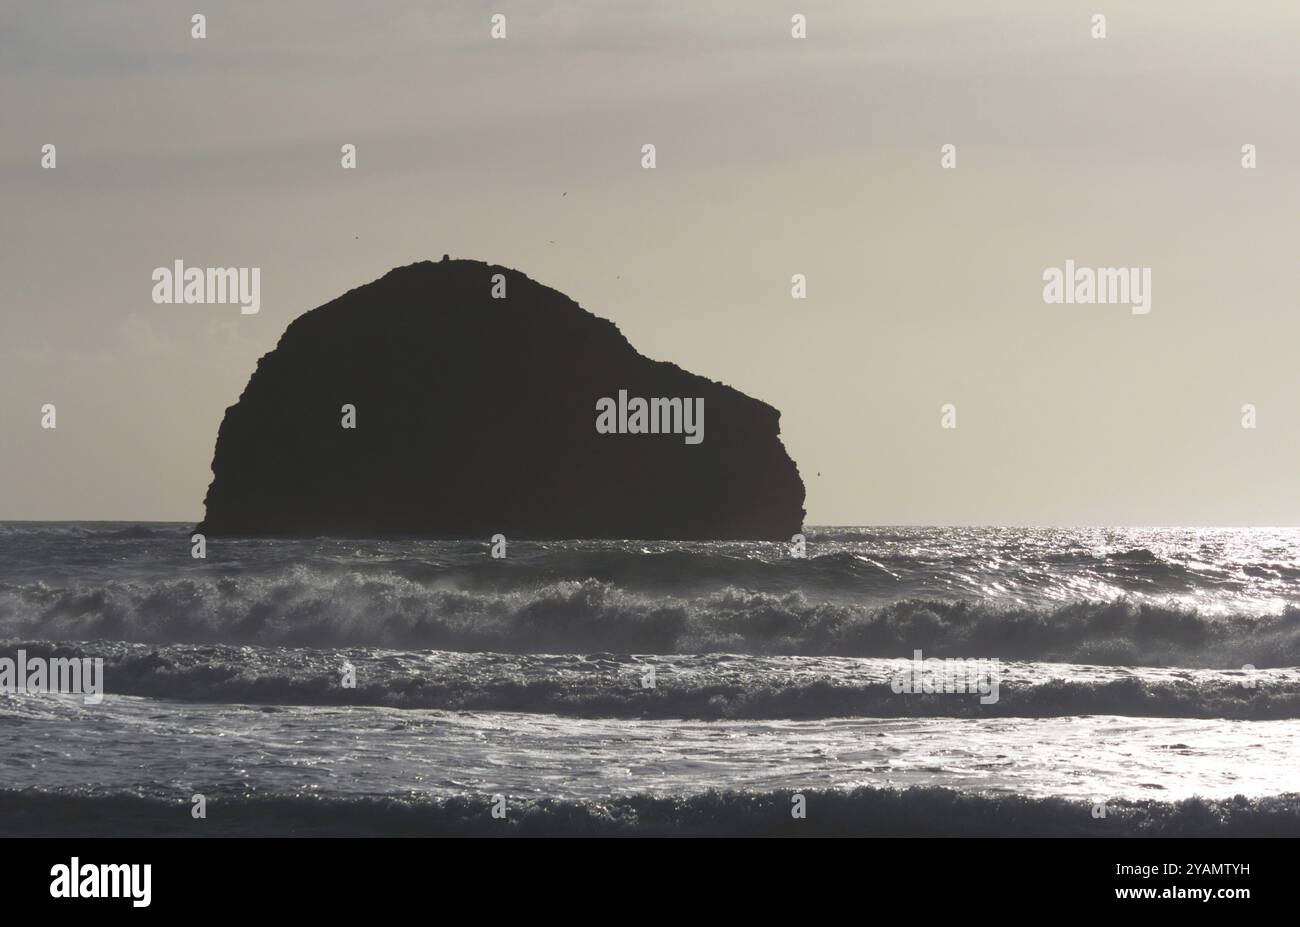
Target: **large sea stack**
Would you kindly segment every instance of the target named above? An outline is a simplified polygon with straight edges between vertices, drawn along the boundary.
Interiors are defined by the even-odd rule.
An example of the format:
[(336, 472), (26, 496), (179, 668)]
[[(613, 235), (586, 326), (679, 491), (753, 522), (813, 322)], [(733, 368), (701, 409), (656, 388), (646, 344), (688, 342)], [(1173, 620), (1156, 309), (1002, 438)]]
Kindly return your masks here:
[[(237, 404), (227, 409), (218, 433), (202, 531), (214, 535), (487, 537), (500, 532), (510, 538), (789, 539), (802, 526), (804, 486), (779, 437), (779, 411), (726, 385), (641, 356), (612, 324), (517, 271), (477, 261), (444, 259), (401, 267), (292, 321), (273, 351), (261, 358)], [(703, 398), (703, 442), (689, 445), (680, 434), (600, 434), (596, 429), (598, 399), (618, 397), (621, 389), (631, 397)], [(504, 275), (506, 298), (493, 298), (493, 275)], [(344, 405), (355, 407), (355, 428), (343, 428)]]

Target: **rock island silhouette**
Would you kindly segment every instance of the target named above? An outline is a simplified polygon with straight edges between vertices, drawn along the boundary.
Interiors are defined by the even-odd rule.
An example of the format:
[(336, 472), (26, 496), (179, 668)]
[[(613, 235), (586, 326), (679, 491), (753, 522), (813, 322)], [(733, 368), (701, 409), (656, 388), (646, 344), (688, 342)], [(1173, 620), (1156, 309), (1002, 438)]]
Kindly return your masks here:
[[(219, 430), (200, 531), (214, 535), (383, 537), (387, 536), (565, 538), (788, 540), (803, 524), (804, 485), (779, 436), (779, 411), (720, 382), (641, 356), (612, 323), (516, 270), (477, 261), (444, 259), (400, 267), (293, 320), (274, 350), (261, 358), (238, 402), (227, 409)], [(704, 410), (703, 439), (694, 444), (668, 428), (649, 434), (646, 421), (627, 420), (628, 397), (682, 400)], [(597, 429), (598, 404), (620, 406), (617, 434)], [(668, 422), (668, 403), (656, 407)]]

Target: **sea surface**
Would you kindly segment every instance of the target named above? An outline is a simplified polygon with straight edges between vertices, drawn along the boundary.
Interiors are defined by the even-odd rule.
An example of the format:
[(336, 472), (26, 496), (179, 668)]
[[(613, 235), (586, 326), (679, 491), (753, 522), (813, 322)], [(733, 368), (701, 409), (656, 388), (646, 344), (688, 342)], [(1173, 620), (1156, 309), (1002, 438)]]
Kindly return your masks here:
[[(0, 693), (0, 833), (119, 834), (1300, 834), (1300, 529), (810, 528), (805, 559), (778, 543), (509, 541), (505, 559), (492, 559), (487, 541), (209, 540), (205, 560), (191, 557), (191, 525), (148, 523), (0, 523), (0, 657), (103, 659), (103, 700), (67, 693)], [(997, 693), (899, 691), (922, 659), (970, 660), (997, 677)]]

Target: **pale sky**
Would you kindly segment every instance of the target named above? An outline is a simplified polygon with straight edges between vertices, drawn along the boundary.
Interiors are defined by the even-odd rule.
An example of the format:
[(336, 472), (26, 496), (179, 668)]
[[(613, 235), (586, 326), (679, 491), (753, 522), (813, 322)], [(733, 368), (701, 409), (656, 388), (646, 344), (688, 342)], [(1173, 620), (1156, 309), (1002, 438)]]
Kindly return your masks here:
[[(1300, 524), (1300, 66), (1300, 4), (1294, 0), (1110, 2), (1059, 0), (642, 3), (590, 2), (224, 2), (41, 2), (0, 4), (0, 519), (199, 519), (219, 421), (292, 318), (400, 265), (449, 254), (512, 266), (616, 323), (641, 353), (725, 382), (780, 409), (784, 442), (806, 481), (808, 524)], [(247, 317), (229, 305), (154, 305), (150, 272), (179, 258), (191, 265), (261, 267), (261, 313)], [(1119, 305), (1045, 305), (1042, 272), (1065, 263), (1152, 268), (1152, 312), (1142, 317)], [(507, 40), (489, 38), (491, 13), (507, 15)], [(207, 15), (207, 39), (190, 38), (190, 13)], [(793, 273), (808, 275), (808, 299), (790, 299)], [(808, 16), (808, 39), (790, 38), (791, 14)], [(358, 169), (340, 168), (342, 144), (358, 145)], [(57, 405), (57, 430), (40, 428), (42, 404)], [(957, 145), (957, 169), (940, 168), (940, 146)], [(40, 169), (41, 145), (57, 145), (57, 168)], [(657, 145), (658, 168), (641, 169), (642, 144)], [(957, 406), (957, 429), (940, 428), (942, 404)], [(1107, 38), (1093, 39), (1091, 14), (1107, 14)], [(1241, 428), (1242, 404), (1256, 405), (1258, 428)], [(1242, 145), (1257, 146), (1258, 168), (1241, 168)]]

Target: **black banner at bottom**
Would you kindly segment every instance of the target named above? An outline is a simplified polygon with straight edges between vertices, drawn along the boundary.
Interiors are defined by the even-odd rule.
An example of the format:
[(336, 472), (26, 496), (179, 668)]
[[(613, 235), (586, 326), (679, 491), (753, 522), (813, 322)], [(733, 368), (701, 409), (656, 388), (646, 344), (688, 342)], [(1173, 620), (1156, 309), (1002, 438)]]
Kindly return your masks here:
[(1296, 843), (1286, 839), (813, 839), (809, 840), (667, 839), (313, 839), (195, 838), (119, 839), (31, 838), (0, 840), (7, 906), (14, 912), (34, 907), (131, 916), (163, 913), (371, 915), (388, 906), (452, 902), (484, 905), (486, 914), (564, 908), (573, 902), (588, 914), (665, 913), (680, 902), (695, 916), (716, 903), (719, 914), (757, 908), (770, 915), (786, 909), (804, 916), (823, 902), (900, 906), (920, 911), (1042, 913), (1041, 904), (1065, 905), (1071, 910), (1244, 912), (1259, 901), (1276, 905), (1292, 895), (1282, 884)]

